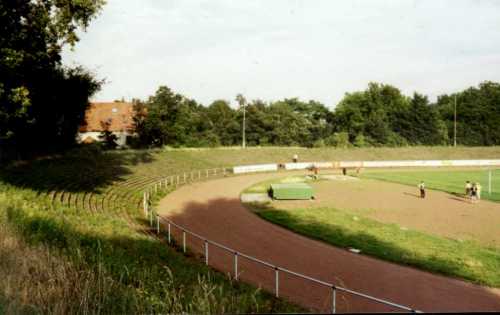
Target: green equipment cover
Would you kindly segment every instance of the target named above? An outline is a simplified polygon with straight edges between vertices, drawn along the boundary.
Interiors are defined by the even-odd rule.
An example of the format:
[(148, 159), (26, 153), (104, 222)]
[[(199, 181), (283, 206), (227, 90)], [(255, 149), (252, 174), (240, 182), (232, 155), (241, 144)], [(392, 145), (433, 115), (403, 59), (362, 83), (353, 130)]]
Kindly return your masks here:
[(305, 200), (313, 198), (313, 188), (309, 185), (305, 183), (289, 183), (285, 184), (271, 184), (271, 195), (274, 199), (289, 200)]

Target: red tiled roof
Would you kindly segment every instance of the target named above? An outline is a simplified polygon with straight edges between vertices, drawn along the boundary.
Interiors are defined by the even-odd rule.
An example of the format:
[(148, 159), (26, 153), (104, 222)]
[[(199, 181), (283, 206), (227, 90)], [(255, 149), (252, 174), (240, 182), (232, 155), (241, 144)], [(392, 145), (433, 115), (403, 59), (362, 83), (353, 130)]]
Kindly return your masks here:
[(124, 102), (94, 102), (96, 103), (91, 103), (85, 114), (85, 124), (79, 127), (79, 132), (100, 132), (104, 131), (104, 124), (109, 123), (109, 131), (127, 131), (132, 127), (134, 114), (133, 109), (133, 104)]

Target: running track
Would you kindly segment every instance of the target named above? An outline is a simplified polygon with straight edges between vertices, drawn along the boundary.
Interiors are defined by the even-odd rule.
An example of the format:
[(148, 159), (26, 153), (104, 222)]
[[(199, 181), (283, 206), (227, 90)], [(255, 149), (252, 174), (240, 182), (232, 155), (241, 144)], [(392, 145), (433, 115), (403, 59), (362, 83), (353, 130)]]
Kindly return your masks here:
[[(203, 182), (181, 187), (161, 200), (158, 208), (161, 215), (211, 240), (275, 265), (380, 298), (427, 312), (488, 311), (500, 311), (500, 290), (483, 287), (407, 267), (352, 253), (299, 235), (265, 221), (249, 211), (240, 203), (239, 196), (240, 192), (252, 184), (275, 177), (283, 177), (284, 173), (275, 173), (232, 177)], [(318, 285), (280, 273), (280, 295), (315, 311), (331, 312), (331, 291)], [(274, 292), (274, 271), (239, 258), (240, 279)], [(346, 295), (338, 295), (337, 300), (337, 312), (361, 312), (392, 311), (396, 310), (372, 302)], [(233, 256), (221, 250), (210, 247), (209, 252), (210, 265), (229, 274), (233, 269)], [(203, 253), (203, 242), (188, 238), (188, 247), (195, 252)], [(174, 229), (173, 234), (180, 241), (180, 233)]]

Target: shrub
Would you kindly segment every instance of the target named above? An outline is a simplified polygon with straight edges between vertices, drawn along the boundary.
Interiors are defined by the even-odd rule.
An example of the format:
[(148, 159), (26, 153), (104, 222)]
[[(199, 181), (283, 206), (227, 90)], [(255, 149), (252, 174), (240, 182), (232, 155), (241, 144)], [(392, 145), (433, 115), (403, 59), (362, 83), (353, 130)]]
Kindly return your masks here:
[(349, 141), (349, 136), (347, 132), (337, 132), (339, 133), (335, 133), (327, 138), (326, 140), (326, 144), (330, 146), (334, 146), (340, 148), (346, 148), (351, 146), (350, 142)]

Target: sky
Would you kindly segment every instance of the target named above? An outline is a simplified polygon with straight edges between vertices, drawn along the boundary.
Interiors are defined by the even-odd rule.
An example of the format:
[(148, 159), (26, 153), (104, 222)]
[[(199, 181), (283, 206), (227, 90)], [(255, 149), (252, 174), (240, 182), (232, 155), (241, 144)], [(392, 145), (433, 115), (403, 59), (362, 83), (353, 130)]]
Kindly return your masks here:
[(93, 97), (93, 101), (111, 101), (124, 97), (127, 101), (133, 98), (148, 99), (162, 84), (207, 106), (216, 99), (225, 99), (236, 105), (235, 96), (241, 92), (248, 100), (259, 99), (266, 101), (295, 97), (305, 100), (315, 99), (333, 108), (347, 92), (364, 90), (370, 81), (394, 85), (408, 95), (416, 91), (429, 96), (432, 101), (440, 94), (456, 92), (484, 81), (500, 81), (500, 1), (396, 0), (392, 1), (372, 0), (359, 1), (351, 0), (241, 0), (107, 0), (107, 4), (85, 32), (80, 32), (80, 42), (72, 49), (64, 49), (63, 62), (67, 65), (82, 65), (106, 81), (100, 92)]

